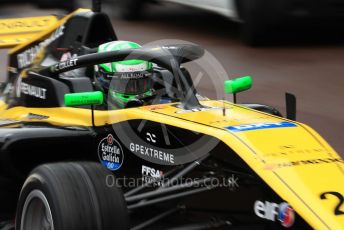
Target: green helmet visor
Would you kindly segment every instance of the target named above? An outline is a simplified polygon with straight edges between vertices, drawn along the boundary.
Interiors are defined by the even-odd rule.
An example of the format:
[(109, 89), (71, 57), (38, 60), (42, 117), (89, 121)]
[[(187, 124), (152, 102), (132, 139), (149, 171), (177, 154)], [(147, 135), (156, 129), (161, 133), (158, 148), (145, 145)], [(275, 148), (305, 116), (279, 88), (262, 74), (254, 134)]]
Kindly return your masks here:
[(100, 71), (102, 76), (100, 77), (104, 80), (109, 82), (108, 86), (109, 91), (124, 94), (132, 95), (136, 95), (141, 94), (146, 92), (152, 88), (152, 77), (151, 79), (152, 74), (150, 71), (130, 72), (107, 73), (102, 71)]

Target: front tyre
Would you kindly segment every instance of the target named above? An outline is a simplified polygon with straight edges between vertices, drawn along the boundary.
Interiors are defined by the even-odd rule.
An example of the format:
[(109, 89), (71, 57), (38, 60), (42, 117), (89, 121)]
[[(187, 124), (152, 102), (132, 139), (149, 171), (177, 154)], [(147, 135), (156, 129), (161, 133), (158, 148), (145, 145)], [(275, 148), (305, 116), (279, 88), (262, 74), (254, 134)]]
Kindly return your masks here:
[(48, 164), (40, 166), (33, 170), (25, 182), (21, 191), (17, 207), (16, 222), (16, 229), (21, 230), (36, 230), (40, 229), (47, 230), (106, 230), (114, 229), (119, 230), (129, 229), (129, 223), (127, 207), (121, 190), (115, 186), (106, 186), (106, 178), (109, 174), (100, 164), (94, 163), (58, 163), (56, 164)]

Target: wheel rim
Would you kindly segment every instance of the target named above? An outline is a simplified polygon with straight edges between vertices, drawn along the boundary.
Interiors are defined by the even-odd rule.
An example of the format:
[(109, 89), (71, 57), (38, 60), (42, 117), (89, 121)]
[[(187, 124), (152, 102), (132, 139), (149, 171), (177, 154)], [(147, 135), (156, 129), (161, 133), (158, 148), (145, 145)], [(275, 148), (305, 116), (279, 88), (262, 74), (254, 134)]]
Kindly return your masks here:
[(47, 199), (43, 193), (39, 190), (32, 190), (27, 197), (24, 204), (22, 214), (21, 221), (20, 230), (35, 230), (39, 229), (44, 230), (54, 230), (53, 220), (51, 210)]

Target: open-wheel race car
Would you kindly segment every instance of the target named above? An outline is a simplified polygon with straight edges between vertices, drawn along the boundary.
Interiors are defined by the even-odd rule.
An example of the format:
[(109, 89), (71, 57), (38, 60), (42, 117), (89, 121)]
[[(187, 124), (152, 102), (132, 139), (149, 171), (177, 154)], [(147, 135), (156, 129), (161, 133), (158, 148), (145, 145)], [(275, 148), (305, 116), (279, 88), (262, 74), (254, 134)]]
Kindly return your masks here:
[[(15, 219), (15, 228), (20, 230), (53, 229), (57, 230), (100, 229), (273, 229), (285, 228), (300, 229), (344, 229), (344, 170), (342, 158), (310, 127), (295, 121), (295, 104), (292, 96), (288, 96), (288, 118), (283, 118), (277, 110), (268, 106), (255, 104), (242, 105), (224, 100), (211, 100), (199, 95), (192, 82), (189, 72), (181, 64), (201, 58), (205, 50), (194, 44), (140, 47), (98, 53), (98, 46), (118, 39), (106, 14), (80, 9), (58, 20), (35, 37), (15, 46), (9, 53), (8, 80), (3, 84), (0, 105), (0, 212), (2, 221)], [(154, 93), (128, 99), (124, 108), (114, 110), (107, 103), (107, 94), (97, 88), (94, 82), (95, 65), (125, 60), (137, 59), (154, 63), (151, 81)], [(251, 87), (252, 81), (249, 76), (237, 79), (226, 81), (224, 87), (227, 93), (235, 94)], [(138, 87), (135, 81), (127, 80), (129, 85)]]

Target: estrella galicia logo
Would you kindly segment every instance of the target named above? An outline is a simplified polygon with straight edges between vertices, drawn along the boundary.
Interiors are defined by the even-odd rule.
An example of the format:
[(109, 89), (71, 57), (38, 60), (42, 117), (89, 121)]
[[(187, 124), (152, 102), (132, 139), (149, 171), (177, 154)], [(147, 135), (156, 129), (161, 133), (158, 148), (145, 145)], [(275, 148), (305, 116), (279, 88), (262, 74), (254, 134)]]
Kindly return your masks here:
[(294, 210), (290, 207), (288, 203), (284, 202), (280, 204), (279, 209), (278, 220), (281, 222), (282, 226), (286, 227), (290, 227), (293, 225), (295, 217), (294, 212)]
[(254, 130), (266, 129), (277, 128), (281, 128), (296, 127), (297, 125), (293, 123), (289, 122), (274, 122), (270, 123), (261, 123), (249, 124), (234, 126), (229, 126), (224, 128), (226, 129), (233, 132), (249, 131)]
[(121, 166), (123, 162), (124, 158), (123, 151), (121, 146), (118, 141), (115, 140), (113, 136), (110, 133), (109, 135), (101, 140), (98, 146), (98, 156), (102, 165), (103, 165), (112, 171), (118, 170)]

